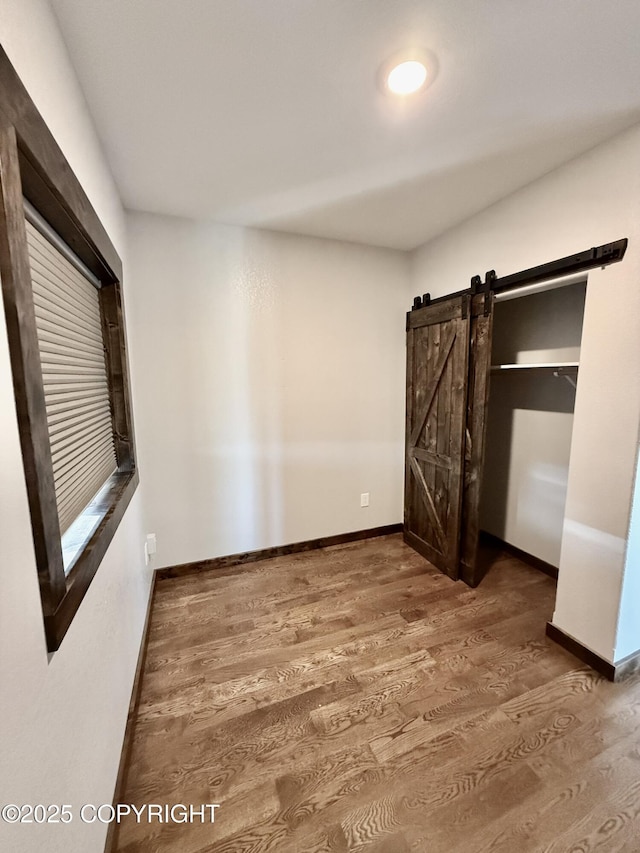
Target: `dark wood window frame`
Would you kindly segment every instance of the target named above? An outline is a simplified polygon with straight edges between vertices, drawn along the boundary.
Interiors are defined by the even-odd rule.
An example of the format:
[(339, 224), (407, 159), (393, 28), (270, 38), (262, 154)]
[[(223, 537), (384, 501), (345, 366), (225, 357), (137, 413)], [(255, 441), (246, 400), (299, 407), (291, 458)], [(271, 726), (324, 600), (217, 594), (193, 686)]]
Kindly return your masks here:
[[(138, 485), (122, 293), (122, 263), (97, 214), (3, 50), (0, 47), (0, 270), (16, 405), (48, 651), (57, 650), (74, 617)], [(25, 226), (23, 197), (27, 198), (101, 282), (100, 299), (111, 402), (114, 440), (118, 470), (111, 478), (101, 509), (105, 514), (67, 576), (65, 577), (38, 345)]]

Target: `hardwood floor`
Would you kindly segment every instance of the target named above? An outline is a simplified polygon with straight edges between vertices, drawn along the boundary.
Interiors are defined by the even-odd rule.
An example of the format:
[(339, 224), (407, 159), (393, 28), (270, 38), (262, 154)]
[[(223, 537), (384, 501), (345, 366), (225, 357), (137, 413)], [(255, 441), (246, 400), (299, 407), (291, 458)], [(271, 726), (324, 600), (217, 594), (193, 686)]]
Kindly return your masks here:
[(640, 675), (614, 686), (545, 638), (545, 624), (553, 612), (554, 580), (506, 555), (499, 555), (481, 586), (473, 590), (440, 574), (395, 535), (314, 552), (273, 559), (238, 569), (160, 581), (151, 620), (150, 638), (124, 803), (191, 804), (220, 803), (214, 823), (163, 824), (126, 818), (116, 836), (117, 851), (205, 853), (366, 853), (498, 853), (640, 850)]

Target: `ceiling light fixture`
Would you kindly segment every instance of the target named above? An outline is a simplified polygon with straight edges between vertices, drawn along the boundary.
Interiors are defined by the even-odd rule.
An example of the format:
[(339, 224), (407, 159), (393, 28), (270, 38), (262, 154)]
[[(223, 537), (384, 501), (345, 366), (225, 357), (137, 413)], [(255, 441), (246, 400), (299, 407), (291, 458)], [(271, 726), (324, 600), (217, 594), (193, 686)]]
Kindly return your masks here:
[(403, 96), (415, 93), (423, 87), (427, 78), (427, 70), (424, 64), (417, 60), (407, 60), (397, 65), (388, 73), (386, 82), (389, 90), (394, 94)]
[(387, 94), (403, 97), (423, 91), (434, 80), (437, 67), (434, 57), (426, 51), (414, 49), (395, 54), (380, 67), (378, 77), (380, 88)]

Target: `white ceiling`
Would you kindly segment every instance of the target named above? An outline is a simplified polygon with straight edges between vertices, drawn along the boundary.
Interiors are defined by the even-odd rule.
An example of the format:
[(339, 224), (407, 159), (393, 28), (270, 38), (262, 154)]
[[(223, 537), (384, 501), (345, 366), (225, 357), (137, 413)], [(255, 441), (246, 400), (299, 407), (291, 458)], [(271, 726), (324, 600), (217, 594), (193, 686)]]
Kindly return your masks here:
[[(640, 120), (640, 2), (636, 0), (51, 0), (126, 207), (130, 208), (411, 249), (546, 172)], [(377, 69), (392, 54), (411, 45), (429, 49), (437, 57), (438, 72), (431, 88), (409, 100), (396, 102), (376, 88)]]

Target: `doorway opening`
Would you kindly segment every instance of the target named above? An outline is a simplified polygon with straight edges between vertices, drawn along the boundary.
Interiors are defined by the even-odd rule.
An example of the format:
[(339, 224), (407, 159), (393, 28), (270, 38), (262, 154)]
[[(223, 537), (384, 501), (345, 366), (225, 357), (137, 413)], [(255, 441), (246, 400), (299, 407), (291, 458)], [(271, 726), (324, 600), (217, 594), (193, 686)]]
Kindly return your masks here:
[(478, 561), (486, 572), (498, 553), (507, 551), (556, 578), (558, 573), (567, 489), (576, 392), (579, 375), (581, 343), (587, 284), (587, 274), (581, 274), (497, 294), (494, 307), (488, 404), (486, 418), (484, 469), (480, 494), (480, 533)]

